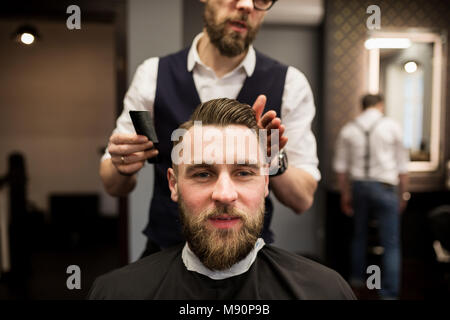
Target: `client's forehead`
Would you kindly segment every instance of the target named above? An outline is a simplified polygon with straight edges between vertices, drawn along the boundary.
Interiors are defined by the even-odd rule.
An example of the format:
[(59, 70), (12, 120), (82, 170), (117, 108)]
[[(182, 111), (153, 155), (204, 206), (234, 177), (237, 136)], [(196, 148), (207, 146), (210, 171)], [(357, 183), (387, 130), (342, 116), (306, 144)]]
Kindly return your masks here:
[(255, 164), (259, 163), (260, 155), (260, 150), (257, 137), (258, 133), (243, 125), (237, 125), (219, 126), (208, 125), (204, 126), (192, 126), (183, 137), (183, 164), (197, 164), (201, 163), (208, 164)]

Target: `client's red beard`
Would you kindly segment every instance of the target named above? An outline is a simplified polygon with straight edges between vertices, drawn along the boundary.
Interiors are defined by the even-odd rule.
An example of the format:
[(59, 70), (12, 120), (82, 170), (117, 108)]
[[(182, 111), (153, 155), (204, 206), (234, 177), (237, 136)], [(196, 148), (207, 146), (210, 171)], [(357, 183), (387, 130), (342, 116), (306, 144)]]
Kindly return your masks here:
[[(242, 211), (235, 208), (225, 207), (217, 207), (211, 210), (207, 210), (198, 215), (194, 216), (187, 209), (180, 194), (178, 204), (179, 202), (180, 215), (183, 228), (183, 233), (188, 243), (190, 248), (204, 265), (209, 269), (214, 270), (224, 270), (229, 268), (246, 257), (253, 248), (262, 230), (265, 209), (263, 197), (261, 207), (255, 215), (249, 215)], [(227, 213), (231, 217), (239, 217), (242, 222), (242, 226), (238, 228), (223, 229), (207, 228), (208, 219), (220, 214)]]

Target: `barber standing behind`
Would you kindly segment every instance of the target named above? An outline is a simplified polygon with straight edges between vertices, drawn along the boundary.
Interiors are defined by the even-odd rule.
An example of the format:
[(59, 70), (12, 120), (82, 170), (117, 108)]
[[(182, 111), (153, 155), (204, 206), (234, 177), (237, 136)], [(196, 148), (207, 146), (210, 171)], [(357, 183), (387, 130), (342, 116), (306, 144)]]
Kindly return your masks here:
[(409, 198), (407, 191), (408, 176), (407, 174), (408, 154), (403, 144), (401, 127), (394, 121), (384, 116), (384, 103), (381, 95), (365, 95), (362, 100), (362, 106), (363, 112), (354, 120), (344, 126), (337, 139), (334, 168), (338, 175), (338, 181), (341, 194), (341, 209), (348, 216), (354, 216), (354, 231), (351, 252), (351, 276), (350, 283), (356, 287), (365, 285), (366, 256), (368, 220), (369, 212), (373, 212), (379, 223), (379, 237), (384, 250), (382, 262), (381, 277), (382, 281), (380, 294), (383, 299), (398, 298), (401, 274), (400, 269), (400, 219), (399, 215), (404, 209)]
[[(289, 155), (289, 166), (281, 166), (277, 176), (270, 177), (270, 186), (278, 200), (298, 213), (305, 212), (311, 205), (320, 175), (317, 167), (316, 142), (311, 129), (311, 122), (316, 112), (311, 89), (304, 75), (294, 67), (284, 65), (256, 51), (251, 45), (266, 14), (276, 0), (201, 0), (205, 3), (203, 32), (196, 36), (191, 46), (179, 52), (160, 58), (156, 57), (146, 60), (137, 70), (132, 83), (124, 99), (124, 109), (110, 138), (108, 149), (101, 161), (100, 175), (108, 193), (114, 196), (126, 196), (136, 185), (136, 173), (144, 166), (146, 159), (158, 156), (160, 162), (155, 165), (155, 181), (153, 198), (151, 202), (149, 222), (144, 232), (148, 239), (145, 255), (176, 244), (184, 242), (178, 217), (178, 208), (171, 200), (166, 175), (167, 170), (171, 165), (172, 132), (182, 123), (188, 120), (194, 109), (202, 102), (215, 98), (227, 97), (252, 105), (257, 115), (258, 123), (261, 128), (280, 130), (279, 146), (281, 150), (286, 145), (285, 152), (281, 152), (281, 163), (286, 164)], [(136, 135), (129, 114), (129, 110), (148, 110), (152, 114), (159, 141), (158, 150), (152, 149), (152, 143), (145, 137)], [(273, 235), (269, 228), (273, 209), (270, 199), (266, 198), (266, 211), (262, 236), (267, 243), (273, 242)]]

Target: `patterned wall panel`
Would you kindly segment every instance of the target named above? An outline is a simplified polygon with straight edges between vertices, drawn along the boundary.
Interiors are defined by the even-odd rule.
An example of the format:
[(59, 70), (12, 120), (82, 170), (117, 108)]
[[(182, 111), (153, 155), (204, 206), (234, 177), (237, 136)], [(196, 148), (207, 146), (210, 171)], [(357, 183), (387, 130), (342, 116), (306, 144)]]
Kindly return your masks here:
[[(367, 7), (374, 4), (379, 6), (381, 10), (381, 29), (404, 28), (430, 28), (450, 30), (450, 1), (433, 0), (326, 0), (324, 59), (324, 92), (323, 129), (321, 151), (321, 168), (323, 175), (323, 180), (328, 188), (336, 188), (335, 177), (332, 167), (332, 160), (334, 153), (334, 145), (338, 134), (343, 125), (355, 117), (360, 111), (359, 100), (366, 90), (367, 59), (364, 46), (368, 31), (366, 21), (369, 16), (366, 12)], [(448, 92), (450, 82), (449, 65), (447, 63), (447, 83), (443, 86), (443, 90)], [(449, 103), (449, 97), (446, 97), (447, 111)], [(447, 125), (447, 137), (450, 131)], [(447, 112), (447, 119), (450, 119), (449, 112)]]

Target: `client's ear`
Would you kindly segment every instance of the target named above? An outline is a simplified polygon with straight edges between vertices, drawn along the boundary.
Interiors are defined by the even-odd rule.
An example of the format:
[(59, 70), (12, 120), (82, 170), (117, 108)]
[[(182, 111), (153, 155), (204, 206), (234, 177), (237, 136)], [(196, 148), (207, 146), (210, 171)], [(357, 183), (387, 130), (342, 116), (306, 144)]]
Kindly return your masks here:
[(168, 180), (169, 188), (171, 192), (171, 199), (175, 202), (179, 201), (178, 200), (178, 191), (177, 178), (175, 172), (173, 168), (168, 168), (167, 175)]

